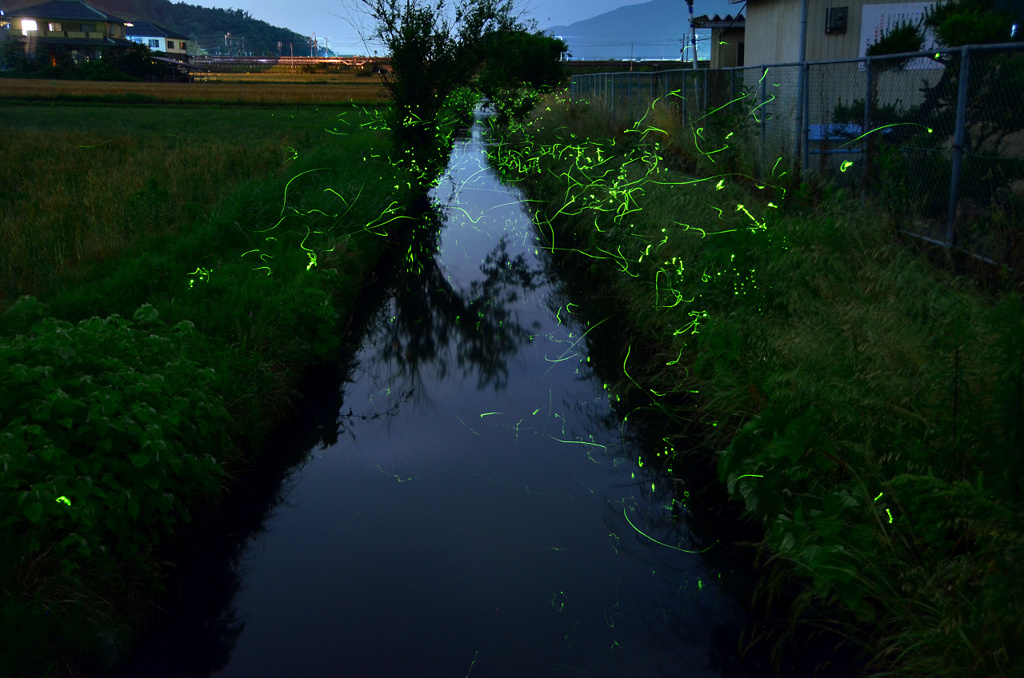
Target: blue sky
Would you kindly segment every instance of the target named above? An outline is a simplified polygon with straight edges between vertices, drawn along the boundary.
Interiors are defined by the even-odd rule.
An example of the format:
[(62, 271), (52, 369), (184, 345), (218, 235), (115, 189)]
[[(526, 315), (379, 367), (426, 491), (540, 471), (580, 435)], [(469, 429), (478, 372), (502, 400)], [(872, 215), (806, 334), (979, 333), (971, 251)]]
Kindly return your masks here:
[[(357, 0), (290, 0), (286, 3), (279, 0), (187, 0), (203, 6), (243, 9), (255, 18), (307, 35), (316, 34), (318, 42), (327, 37), (331, 49), (338, 53), (366, 53), (356, 30), (352, 24), (365, 23), (367, 29), (372, 27), (359, 10), (361, 3)], [(516, 5), (539, 22), (541, 27), (567, 24), (594, 16), (621, 6), (640, 3), (627, 0), (523, 0)]]

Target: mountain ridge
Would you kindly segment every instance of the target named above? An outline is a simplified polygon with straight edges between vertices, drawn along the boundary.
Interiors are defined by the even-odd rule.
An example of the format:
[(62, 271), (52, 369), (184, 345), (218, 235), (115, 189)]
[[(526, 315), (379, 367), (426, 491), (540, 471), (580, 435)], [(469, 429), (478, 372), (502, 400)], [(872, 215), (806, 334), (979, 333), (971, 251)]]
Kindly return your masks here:
[[(596, 59), (656, 58), (679, 59), (683, 36), (689, 34), (689, 15), (687, 5), (680, 0), (651, 0), (643, 3), (626, 5), (568, 25), (544, 27), (545, 33), (559, 36), (568, 43), (573, 58)], [(745, 9), (745, 3), (732, 4), (725, 0), (702, 0), (695, 5), (694, 16), (736, 14)], [(707, 59), (710, 53), (710, 31), (698, 29), (698, 58)]]

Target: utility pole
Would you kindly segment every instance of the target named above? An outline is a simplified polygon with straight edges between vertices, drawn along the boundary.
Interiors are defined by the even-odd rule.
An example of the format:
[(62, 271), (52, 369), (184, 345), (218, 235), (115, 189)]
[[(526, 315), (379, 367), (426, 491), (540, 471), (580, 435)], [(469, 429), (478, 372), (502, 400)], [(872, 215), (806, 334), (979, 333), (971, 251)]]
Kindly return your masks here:
[(694, 15), (693, 4), (694, 0), (686, 0), (688, 7), (689, 16), (690, 36), (692, 51), (692, 66), (695, 70), (698, 66), (698, 62), (694, 22)]

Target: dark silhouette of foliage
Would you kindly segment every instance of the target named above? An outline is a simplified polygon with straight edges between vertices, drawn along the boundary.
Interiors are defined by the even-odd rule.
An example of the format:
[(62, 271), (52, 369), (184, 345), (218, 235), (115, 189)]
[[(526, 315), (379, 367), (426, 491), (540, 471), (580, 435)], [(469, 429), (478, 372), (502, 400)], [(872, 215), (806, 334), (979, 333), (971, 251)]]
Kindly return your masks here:
[(492, 99), (500, 89), (516, 89), (525, 86), (540, 90), (557, 87), (566, 78), (560, 63), (563, 55), (569, 50), (567, 44), (560, 39), (526, 31), (492, 33), (483, 44), (484, 63), (478, 79), (481, 90)]
[(459, 0), (450, 7), (444, 0), (361, 0), (365, 11), (377, 24), (372, 38), (383, 44), (390, 58), (391, 71), (384, 80), (393, 100), (390, 124), (400, 154), (412, 155), (413, 165), (428, 178), (445, 159), (448, 138), (439, 124), (439, 117), (449, 98), (459, 87), (468, 83), (484, 58), (484, 47), (488, 36), (497, 32), (518, 30), (522, 27), (514, 16), (512, 0)]

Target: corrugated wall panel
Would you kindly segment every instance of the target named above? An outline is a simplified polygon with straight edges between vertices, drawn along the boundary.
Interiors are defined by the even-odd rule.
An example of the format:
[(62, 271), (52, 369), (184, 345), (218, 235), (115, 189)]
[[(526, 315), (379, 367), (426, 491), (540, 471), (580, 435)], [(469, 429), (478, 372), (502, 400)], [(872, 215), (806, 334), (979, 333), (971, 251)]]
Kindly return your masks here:
[(745, 64), (752, 65), (786, 63), (799, 60), (798, 54), (800, 30), (800, 0), (748, 0), (746, 14)]
[[(746, 63), (752, 65), (761, 64), (786, 63), (799, 60), (800, 24), (800, 0), (748, 0), (746, 11)], [(882, 4), (904, 4), (897, 0), (886, 2), (869, 2), (865, 0), (808, 0), (807, 47), (806, 60), (815, 61), (858, 58), (862, 10), (865, 5)], [(826, 33), (828, 10), (837, 7), (847, 7), (847, 28), (844, 34)], [(921, 0), (905, 0), (909, 2), (916, 2)]]

